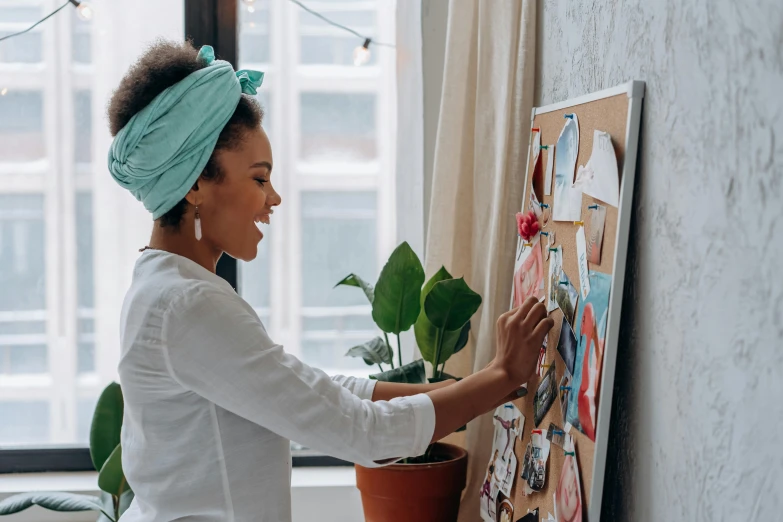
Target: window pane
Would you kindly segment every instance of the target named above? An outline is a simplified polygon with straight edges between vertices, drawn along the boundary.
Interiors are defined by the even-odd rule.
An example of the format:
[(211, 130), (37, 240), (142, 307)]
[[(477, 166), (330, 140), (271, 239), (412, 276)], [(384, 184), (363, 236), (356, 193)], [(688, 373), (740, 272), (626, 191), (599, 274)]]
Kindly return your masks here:
[[(31, 31), (31, 32), (20, 35), (5, 41), (0, 46), (0, 63), (38, 63), (43, 60), (42, 45), (42, 35), (40, 31)], [(13, 34), (9, 31), (0, 31), (0, 38)]]
[(0, 288), (5, 289), (0, 294), (0, 311), (44, 310), (45, 306), (45, 264), (43, 206), (43, 195), (11, 194), (0, 194)]
[(0, 422), (0, 445), (38, 444), (48, 442), (49, 436), (49, 404), (45, 402), (33, 401), (16, 402), (4, 401), (0, 403), (0, 419), (13, 419), (13, 422)]
[(265, 64), (270, 62), (270, 44), (269, 11), (267, 2), (257, 2), (252, 6), (248, 6), (242, 2), (238, 2), (239, 8), (239, 62), (243, 64)]
[(77, 90), (74, 94), (74, 158), (77, 163), (90, 163), (92, 155), (92, 128), (91, 91), (87, 90)]
[(71, 9), (71, 26), (72, 48), (72, 60), (76, 63), (82, 63), (86, 64), (90, 63), (92, 59), (91, 46), (91, 22), (83, 20), (77, 15), (76, 9)]
[(18, 91), (10, 90), (3, 95), (0, 89), (0, 157), (5, 161), (24, 161), (42, 158), (45, 154), (45, 146), (43, 128), (43, 99), (41, 91)]
[(264, 324), (269, 328), (270, 310), (270, 290), (269, 286), (270, 276), (270, 264), (269, 249), (273, 232), (270, 227), (264, 227), (264, 239), (258, 244), (258, 255), (252, 262), (240, 263), (240, 273), (239, 290), (240, 294), (256, 311)]
[(359, 344), (378, 334), (371, 317), (371, 308), (362, 291), (356, 288), (342, 286), (334, 288), (335, 283), (352, 272), (372, 281), (377, 277), (376, 232), (376, 194), (372, 192), (303, 192), (302, 197), (302, 357), (309, 363), (320, 367), (361, 369), (365, 367), (363, 361), (344, 357), (345, 352), (352, 346)]
[(301, 94), (301, 157), (309, 161), (365, 161), (377, 157), (376, 132), (376, 95), (371, 93), (332, 93), (310, 92)]
[(89, 444), (89, 436), (92, 419), (96, 403), (97, 403), (97, 398), (92, 398), (88, 399), (79, 399), (76, 404), (77, 416), (77, 442), (80, 443)]
[[(329, 24), (308, 12), (301, 11), (299, 24), (301, 49), (300, 54), (300, 63), (305, 64), (353, 65), (353, 52), (356, 47), (363, 45), (363, 40), (356, 36)], [(340, 11), (323, 9), (322, 13), (331, 20), (346, 26), (372, 39), (376, 33), (376, 15), (375, 11), (359, 10)], [(377, 63), (377, 53), (372, 52), (371, 46), (371, 56), (368, 65)]]

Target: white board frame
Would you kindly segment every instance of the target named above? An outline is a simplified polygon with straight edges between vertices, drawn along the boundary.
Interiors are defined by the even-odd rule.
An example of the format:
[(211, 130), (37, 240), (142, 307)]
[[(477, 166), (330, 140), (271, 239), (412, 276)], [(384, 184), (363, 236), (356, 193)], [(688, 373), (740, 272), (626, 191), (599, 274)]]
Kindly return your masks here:
[[(536, 115), (568, 109), (591, 102), (623, 94), (627, 95), (629, 104), (628, 109), (625, 140), (625, 153), (622, 171), (615, 243), (614, 259), (612, 265), (612, 285), (610, 296), (601, 378), (600, 403), (598, 414), (592, 476), (592, 486), (589, 501), (588, 518), (589, 522), (600, 522), (608, 442), (610, 425), (619, 330), (627, 255), (629, 230), (632, 213), (633, 195), (642, 105), (645, 91), (645, 81), (632, 80), (618, 86), (545, 106), (533, 108), (531, 114), (531, 129)], [(532, 131), (530, 134), (523, 201), (523, 210), (528, 197), (527, 190), (527, 181), (529, 173), (532, 138)]]

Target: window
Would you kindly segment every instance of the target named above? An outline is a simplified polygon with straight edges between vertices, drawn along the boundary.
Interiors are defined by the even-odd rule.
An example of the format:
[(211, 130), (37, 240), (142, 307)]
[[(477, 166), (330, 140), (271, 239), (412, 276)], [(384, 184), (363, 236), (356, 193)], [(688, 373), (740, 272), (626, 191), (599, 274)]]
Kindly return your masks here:
[[(394, 92), (395, 50), (371, 45), (371, 61), (360, 67), (353, 66), (352, 51), (364, 41), (326, 23), (287, 0), (270, 0), (249, 5), (239, 2), (239, 66), (267, 72), (259, 97), (266, 110), (264, 125), (272, 143), (275, 166), (272, 179), (284, 202), (274, 213), (272, 226), (259, 247), (259, 257), (251, 263), (240, 263), (239, 291), (258, 312), (273, 338), (303, 360), (328, 372), (364, 376), (378, 369), (344, 356), (348, 348), (378, 335), (364, 294), (353, 288), (332, 288), (343, 277), (352, 271), (374, 281), (394, 245), (394, 167), (396, 98)], [(383, 0), (311, 1), (305, 3), (325, 16), (370, 37), (387, 42), (394, 41), (394, 2)]]
[[(137, 201), (114, 184), (106, 169), (106, 151), (111, 140), (104, 115), (107, 99), (132, 61), (157, 36), (182, 39), (183, 3), (136, 0), (132, 3), (91, 0), (96, 15), (91, 22), (81, 21), (70, 6), (28, 33), (0, 43), (0, 289), (0, 449), (19, 446), (85, 445), (96, 397), (108, 382), (117, 378), (119, 312), (139, 248), (148, 242), (151, 220)], [(63, 3), (50, 0), (0, 0), (0, 36), (23, 30)], [(155, 25), (144, 22), (144, 11), (154, 8), (158, 20)]]

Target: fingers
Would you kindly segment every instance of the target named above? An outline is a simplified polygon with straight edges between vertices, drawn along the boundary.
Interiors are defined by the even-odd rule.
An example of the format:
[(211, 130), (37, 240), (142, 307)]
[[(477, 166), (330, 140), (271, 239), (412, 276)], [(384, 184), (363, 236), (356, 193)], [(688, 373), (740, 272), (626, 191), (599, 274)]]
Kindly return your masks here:
[(510, 322), (520, 322), (524, 320), (538, 301), (535, 297), (528, 297), (520, 306), (501, 315), (499, 322), (503, 321)]
[(542, 344), (544, 338), (548, 333), (554, 326), (554, 320), (549, 317), (545, 317), (544, 319), (538, 322), (534, 329), (532, 333), (534, 339), (538, 339)]
[(546, 307), (543, 303), (537, 302), (529, 311), (526, 315), (524, 322), (525, 326), (529, 328), (532, 331), (548, 314)]

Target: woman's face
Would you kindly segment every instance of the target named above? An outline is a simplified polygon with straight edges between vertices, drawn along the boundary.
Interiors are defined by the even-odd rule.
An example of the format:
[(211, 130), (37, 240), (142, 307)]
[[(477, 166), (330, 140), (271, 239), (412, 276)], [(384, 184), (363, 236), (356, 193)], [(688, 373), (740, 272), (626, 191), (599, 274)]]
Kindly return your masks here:
[(232, 257), (246, 261), (254, 259), (257, 254), (257, 246), (263, 236), (256, 223), (269, 224), (273, 208), (281, 203), (281, 196), (274, 190), (271, 179), (273, 162), (270, 142), (264, 130), (260, 127), (246, 132), (240, 145), (233, 149), (218, 152), (217, 161), (223, 173), (222, 181), (218, 182), (200, 180), (198, 191), (200, 197), (199, 212), (202, 224), (202, 241), (208, 242), (215, 250), (228, 253)]
[(562, 515), (562, 520), (569, 521), (575, 520), (575, 516), (579, 505), (579, 495), (577, 478), (574, 472), (573, 462), (568, 460), (574, 457), (566, 457), (566, 463), (563, 468), (563, 474), (559, 484), (558, 513)]

